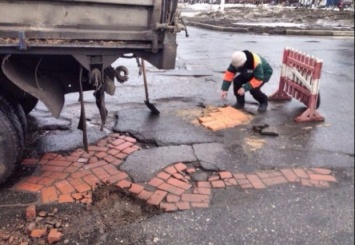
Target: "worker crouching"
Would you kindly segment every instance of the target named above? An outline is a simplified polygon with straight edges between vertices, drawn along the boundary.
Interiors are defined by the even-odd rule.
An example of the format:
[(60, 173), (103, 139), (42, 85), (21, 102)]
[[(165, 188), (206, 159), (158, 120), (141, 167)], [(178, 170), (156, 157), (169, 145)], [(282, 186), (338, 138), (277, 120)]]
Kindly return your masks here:
[(234, 92), (237, 102), (234, 106), (237, 109), (243, 109), (245, 105), (245, 93), (249, 91), (253, 97), (259, 103), (258, 112), (266, 112), (268, 105), (268, 98), (261, 90), (262, 86), (269, 81), (273, 73), (273, 69), (265, 59), (259, 55), (246, 50), (244, 51), (237, 51), (233, 53), (231, 59), (231, 63), (228, 68), (224, 75), (222, 86), (222, 91), (221, 95), (223, 100), (227, 97), (227, 93), (233, 81)]

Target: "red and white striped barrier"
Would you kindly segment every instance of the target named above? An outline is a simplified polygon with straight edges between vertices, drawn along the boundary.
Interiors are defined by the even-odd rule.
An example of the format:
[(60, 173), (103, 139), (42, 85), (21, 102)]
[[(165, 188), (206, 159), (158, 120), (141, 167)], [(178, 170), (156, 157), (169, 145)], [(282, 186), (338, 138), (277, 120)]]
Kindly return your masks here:
[(319, 59), (299, 51), (285, 47), (283, 57), (283, 61), (280, 79), (279, 88), (274, 94), (269, 97), (269, 100), (290, 100), (294, 98), (298, 100), (307, 106), (307, 110), (299, 116), (295, 118), (295, 122), (324, 121), (324, 117), (319, 114), (316, 110), (318, 108), (320, 100), (319, 92), (320, 78), (323, 61)]

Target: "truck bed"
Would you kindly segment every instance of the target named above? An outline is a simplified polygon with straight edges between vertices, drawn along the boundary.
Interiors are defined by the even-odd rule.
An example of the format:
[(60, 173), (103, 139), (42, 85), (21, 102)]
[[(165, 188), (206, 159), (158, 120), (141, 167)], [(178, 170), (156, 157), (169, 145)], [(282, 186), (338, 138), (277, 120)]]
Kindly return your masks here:
[[(10, 1), (0, 0), (0, 54), (54, 54), (85, 55), (121, 55), (125, 53), (135, 53), (139, 56), (147, 56), (161, 52), (159, 58), (166, 60), (168, 55), (175, 57), (176, 45), (176, 34), (173, 27), (163, 29), (162, 26), (172, 25), (175, 9), (171, 8), (173, 2), (178, 0), (47, 0), (18, 0)], [(165, 66), (156, 62), (155, 67), (173, 69), (172, 65)]]

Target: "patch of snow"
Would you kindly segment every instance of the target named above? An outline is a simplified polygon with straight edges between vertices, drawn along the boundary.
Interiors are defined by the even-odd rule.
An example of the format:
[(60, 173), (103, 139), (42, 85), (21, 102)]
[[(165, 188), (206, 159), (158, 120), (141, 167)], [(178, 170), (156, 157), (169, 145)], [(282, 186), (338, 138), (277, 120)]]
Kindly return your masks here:
[(236, 25), (254, 26), (259, 26), (276, 27), (303, 27), (306, 25), (302, 24), (288, 23), (284, 22), (274, 23), (243, 23), (237, 22), (239, 23), (233, 23)]

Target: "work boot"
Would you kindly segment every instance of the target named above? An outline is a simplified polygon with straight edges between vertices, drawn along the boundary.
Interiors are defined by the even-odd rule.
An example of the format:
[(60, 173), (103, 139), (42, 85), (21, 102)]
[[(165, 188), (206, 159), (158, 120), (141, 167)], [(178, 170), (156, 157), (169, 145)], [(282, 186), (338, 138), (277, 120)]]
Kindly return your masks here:
[(243, 109), (245, 105), (246, 104), (238, 103), (239, 102), (235, 103), (232, 107), (236, 109)]
[(245, 98), (244, 96), (236, 95), (236, 99), (237, 101), (232, 107), (236, 109), (243, 109), (245, 104)]
[(267, 99), (266, 101), (265, 101), (261, 103), (260, 104), (258, 108), (258, 112), (261, 112), (262, 113), (267, 111), (268, 103)]

